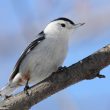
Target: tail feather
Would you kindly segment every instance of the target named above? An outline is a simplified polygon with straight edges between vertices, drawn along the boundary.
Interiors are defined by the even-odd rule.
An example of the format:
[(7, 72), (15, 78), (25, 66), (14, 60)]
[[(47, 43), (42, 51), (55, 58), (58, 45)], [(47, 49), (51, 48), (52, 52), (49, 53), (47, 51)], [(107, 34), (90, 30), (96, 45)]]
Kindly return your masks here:
[(8, 84), (0, 90), (0, 96), (4, 97), (5, 96), (10, 96), (12, 93), (17, 87), (15, 86), (11, 86), (11, 84)]

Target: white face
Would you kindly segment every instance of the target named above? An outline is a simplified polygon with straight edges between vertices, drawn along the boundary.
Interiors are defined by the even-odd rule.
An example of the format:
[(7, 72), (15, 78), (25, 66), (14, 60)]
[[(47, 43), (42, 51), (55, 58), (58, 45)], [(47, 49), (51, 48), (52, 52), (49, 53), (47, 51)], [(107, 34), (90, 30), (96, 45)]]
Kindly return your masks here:
[(73, 31), (72, 28), (73, 30), (73, 25), (66, 21), (60, 20), (56, 21), (54, 21), (48, 24), (45, 29), (44, 31), (45, 33), (54, 34), (65, 34), (69, 33)]
[(85, 23), (80, 24), (82, 23), (76, 24), (73, 23), (73, 25), (71, 22), (63, 20), (56, 20), (54, 21), (53, 21), (47, 25), (45, 29), (44, 30), (45, 33), (47, 34), (58, 35), (62, 36), (67, 35), (67, 36), (71, 34), (77, 27), (79, 27)]

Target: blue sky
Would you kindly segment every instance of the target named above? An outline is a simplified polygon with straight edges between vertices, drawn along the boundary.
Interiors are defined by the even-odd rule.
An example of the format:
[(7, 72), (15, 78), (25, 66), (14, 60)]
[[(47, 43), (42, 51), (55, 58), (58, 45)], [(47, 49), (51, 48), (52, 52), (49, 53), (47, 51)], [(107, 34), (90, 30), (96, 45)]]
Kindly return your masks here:
[[(0, 4), (0, 87), (2, 87), (6, 84), (10, 74), (15, 64), (21, 53), (28, 44), (36, 37), (38, 32), (42, 30), (49, 21), (62, 16), (68, 17), (72, 19), (76, 22), (86, 22), (85, 26), (77, 30), (72, 37), (70, 46), (69, 47), (68, 55), (64, 63), (64, 65), (68, 66), (82, 59), (96, 51), (105, 45), (110, 43), (110, 22), (109, 18), (110, 18), (109, 14), (110, 10), (110, 0), (84, 0), (83, 2), (80, 0), (69, 0), (71, 1), (64, 0), (58, 1), (60, 0), (44, 0), (46, 1), (40, 0), (21, 0), (17, 1), (11, 0), (10, 1), (6, 0), (2, 0)], [(110, 82), (110, 76), (109, 72), (110, 68), (109, 66), (100, 72), (105, 75), (106, 75), (106, 79), (99, 79), (97, 78), (93, 80), (89, 81), (83, 81), (79, 83), (69, 87), (66, 89), (56, 94), (41, 102), (37, 105), (31, 108), (33, 110), (46, 110), (44, 109), (53, 110), (68, 110), (68, 107), (70, 107), (70, 110), (100, 110), (110, 110), (109, 104), (110, 98), (110, 87), (108, 86)]]

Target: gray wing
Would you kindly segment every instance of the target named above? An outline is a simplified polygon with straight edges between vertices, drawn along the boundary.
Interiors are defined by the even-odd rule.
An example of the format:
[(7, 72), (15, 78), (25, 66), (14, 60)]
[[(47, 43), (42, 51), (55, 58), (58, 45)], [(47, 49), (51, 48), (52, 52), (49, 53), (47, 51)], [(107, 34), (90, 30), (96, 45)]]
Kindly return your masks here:
[(24, 51), (18, 60), (11, 75), (9, 81), (11, 81), (16, 75), (19, 71), (20, 64), (21, 64), (26, 55), (34, 49), (34, 47), (36, 47), (39, 43), (45, 39), (45, 35), (43, 31), (42, 32), (38, 34), (39, 38), (30, 43), (26, 49)]

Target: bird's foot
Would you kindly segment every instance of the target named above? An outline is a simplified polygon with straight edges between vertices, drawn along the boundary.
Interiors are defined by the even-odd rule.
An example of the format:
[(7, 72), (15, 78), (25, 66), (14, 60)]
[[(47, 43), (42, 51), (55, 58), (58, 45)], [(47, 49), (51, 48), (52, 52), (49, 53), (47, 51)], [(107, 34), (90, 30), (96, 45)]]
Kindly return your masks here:
[(67, 70), (67, 67), (65, 65), (64, 67), (60, 66), (57, 71), (57, 72), (61, 72)]

